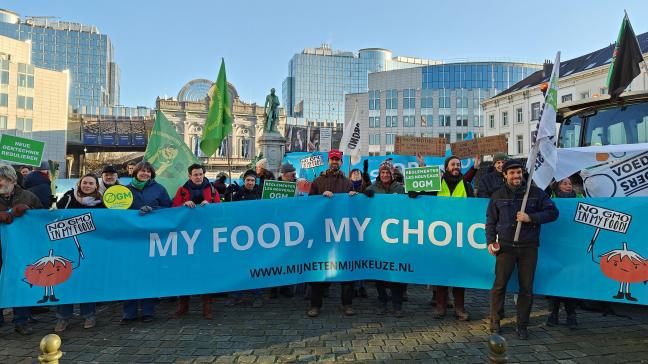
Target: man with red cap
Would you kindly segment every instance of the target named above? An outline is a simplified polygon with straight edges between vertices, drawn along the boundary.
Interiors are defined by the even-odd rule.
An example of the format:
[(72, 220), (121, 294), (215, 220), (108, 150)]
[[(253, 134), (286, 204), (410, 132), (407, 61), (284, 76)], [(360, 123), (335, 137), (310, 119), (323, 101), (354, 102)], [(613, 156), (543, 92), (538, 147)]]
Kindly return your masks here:
[[(338, 150), (331, 150), (328, 154), (328, 160), (329, 168), (312, 182), (309, 195), (322, 195), (332, 199), (335, 193), (347, 193), (354, 196), (357, 192), (353, 191), (352, 183), (344, 174), (340, 169), (342, 164), (342, 153)], [(327, 282), (311, 282), (310, 308), (307, 313), (309, 317), (315, 317), (319, 315), (321, 309), (325, 288), (331, 284)], [(341, 287), (342, 309), (345, 315), (349, 316), (354, 315), (354, 311), (351, 306), (354, 292), (353, 282), (341, 282)]]

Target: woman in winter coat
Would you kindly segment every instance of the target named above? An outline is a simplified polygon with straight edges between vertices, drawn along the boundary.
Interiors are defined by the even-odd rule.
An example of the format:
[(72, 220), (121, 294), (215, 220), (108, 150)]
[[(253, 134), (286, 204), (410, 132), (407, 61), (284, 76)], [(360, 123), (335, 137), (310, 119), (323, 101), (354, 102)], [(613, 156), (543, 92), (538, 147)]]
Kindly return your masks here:
[[(220, 203), (220, 194), (205, 176), (205, 171), (204, 166), (197, 164), (192, 164), (188, 169), (189, 179), (184, 185), (179, 187), (171, 205), (175, 207), (185, 206), (192, 209), (201, 206), (212, 203)], [(204, 293), (201, 297), (203, 305), (202, 313), (204, 318), (209, 319), (213, 319), (212, 306), (212, 296)], [(175, 314), (182, 317), (188, 313), (190, 296), (181, 296), (179, 299), (179, 304)]]
[[(145, 215), (157, 209), (171, 207), (171, 200), (165, 188), (155, 181), (155, 169), (150, 163), (142, 161), (136, 165), (131, 183), (127, 186), (133, 195), (133, 202), (130, 209), (139, 210), (140, 215)], [(120, 324), (125, 325), (129, 324), (137, 319), (137, 315), (138, 303), (141, 307), (142, 314), (141, 319), (142, 322), (151, 322), (154, 318), (155, 305), (156, 299), (150, 298), (148, 299), (130, 300), (124, 301), (123, 310), (123, 317)]]
[[(101, 194), (99, 192), (99, 185), (98, 178), (92, 174), (86, 174), (79, 180), (74, 188), (64, 194), (58, 201), (56, 205), (58, 209), (82, 209), (105, 208), (103, 203)], [(55, 328), (55, 332), (62, 332), (66, 330), (73, 315), (73, 304), (65, 304), (57, 306), (57, 322)], [(80, 303), (80, 309), (81, 315), (84, 319), (84, 329), (89, 329), (95, 327), (96, 323), (96, 317), (95, 310), (96, 304), (94, 303)]]

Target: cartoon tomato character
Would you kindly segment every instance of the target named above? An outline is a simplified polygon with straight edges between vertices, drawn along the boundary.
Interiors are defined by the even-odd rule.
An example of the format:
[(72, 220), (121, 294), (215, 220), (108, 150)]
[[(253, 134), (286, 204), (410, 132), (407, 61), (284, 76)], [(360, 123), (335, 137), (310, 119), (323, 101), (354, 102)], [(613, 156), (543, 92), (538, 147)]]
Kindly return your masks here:
[(55, 302), (59, 301), (55, 296), (53, 286), (63, 283), (72, 275), (72, 261), (62, 257), (53, 255), (53, 249), (49, 249), (49, 255), (42, 258), (27, 267), (25, 271), (26, 282), (32, 286), (38, 286), (45, 287), (45, 293), (42, 299), (36, 303), (44, 303), (48, 301)]
[[(648, 281), (648, 261), (636, 252), (627, 249), (627, 243), (624, 241), (622, 249), (609, 251), (601, 256), (600, 265), (602, 272), (608, 277), (621, 283), (617, 294), (612, 298), (619, 299), (625, 298), (630, 301), (637, 301), (637, 299), (631, 296), (629, 288), (630, 283), (635, 283)], [(625, 294), (624, 291), (624, 284), (625, 286)]]

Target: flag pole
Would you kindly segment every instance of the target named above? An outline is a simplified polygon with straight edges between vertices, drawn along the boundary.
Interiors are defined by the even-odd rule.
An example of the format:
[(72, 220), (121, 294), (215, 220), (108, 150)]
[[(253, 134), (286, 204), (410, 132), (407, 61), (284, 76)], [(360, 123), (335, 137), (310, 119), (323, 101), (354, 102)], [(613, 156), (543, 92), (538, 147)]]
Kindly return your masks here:
[[(524, 212), (525, 211), (530, 191), (530, 186), (531, 188), (533, 174), (535, 170), (535, 162), (536, 162), (539, 149), (539, 144), (536, 140), (532, 149), (532, 156), (530, 166), (529, 174), (525, 193), (523, 198), (521, 207), (520, 212)], [(516, 229), (514, 237), (514, 242), (518, 242), (519, 236), (521, 232), (522, 223), (521, 221), (517, 221)]]
[(231, 148), (229, 140), (229, 136), (226, 136), (225, 140), (227, 144), (226, 145), (226, 152), (228, 167), (228, 172), (230, 183), (230, 184), (234, 181), (232, 180), (231, 167), (231, 154), (230, 150)]

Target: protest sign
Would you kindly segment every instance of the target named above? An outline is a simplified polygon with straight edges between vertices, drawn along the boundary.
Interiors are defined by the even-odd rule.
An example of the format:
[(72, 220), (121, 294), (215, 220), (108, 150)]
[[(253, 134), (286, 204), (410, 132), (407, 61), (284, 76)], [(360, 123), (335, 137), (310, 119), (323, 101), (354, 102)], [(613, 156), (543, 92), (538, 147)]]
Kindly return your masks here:
[(40, 166), (44, 147), (44, 142), (25, 138), (18, 137), (7, 134), (2, 134), (0, 141), (0, 160), (2, 160), (17, 164), (35, 166)]
[(473, 157), (477, 155), (492, 155), (499, 152), (508, 153), (508, 148), (507, 139), (505, 134), (501, 134), (495, 136), (483, 137), (451, 143), (452, 154), (460, 158), (461, 159)]
[(327, 152), (331, 150), (332, 144), (332, 128), (320, 128), (319, 133), (320, 144), (319, 145), (319, 151), (323, 152)]
[(416, 155), (416, 153), (426, 156), (444, 156), (446, 152), (446, 146), (447, 142), (445, 138), (427, 137), (399, 136), (397, 134), (394, 146), (395, 154), (404, 155)]
[(306, 169), (314, 168), (322, 166), (324, 165), (322, 154), (317, 154), (319, 155), (312, 155), (312, 156), (301, 159), (300, 162), (301, 168)]
[(265, 180), (263, 186), (262, 199), (270, 199), (290, 197), (294, 197), (296, 194), (296, 182), (289, 182), (269, 180)]
[(128, 209), (132, 204), (133, 200), (133, 196), (131, 191), (126, 186), (120, 185), (110, 186), (104, 193), (103, 196), (103, 201), (105, 206), (110, 209)]
[(441, 191), (441, 175), (439, 166), (430, 166), (426, 167), (408, 168), (404, 170), (405, 193), (411, 191), (418, 192)]

